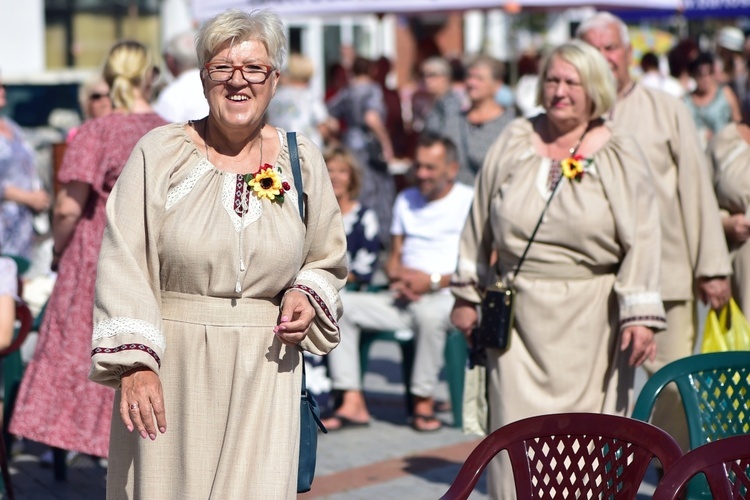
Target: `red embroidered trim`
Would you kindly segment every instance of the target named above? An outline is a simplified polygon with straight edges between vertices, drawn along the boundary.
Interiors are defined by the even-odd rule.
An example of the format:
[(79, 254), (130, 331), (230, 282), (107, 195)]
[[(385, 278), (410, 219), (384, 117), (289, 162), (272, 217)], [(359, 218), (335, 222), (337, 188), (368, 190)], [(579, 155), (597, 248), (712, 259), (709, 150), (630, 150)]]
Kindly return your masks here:
[(149, 354), (154, 358), (157, 363), (158, 367), (160, 367), (161, 362), (159, 357), (154, 350), (147, 346), (142, 344), (125, 344), (114, 348), (103, 348), (99, 347), (93, 349), (91, 355), (92, 357), (97, 354), (113, 354), (118, 353), (122, 351), (133, 350), (139, 350), (145, 352)]
[(620, 320), (619, 324), (621, 325), (632, 322), (653, 321), (662, 322), (666, 323), (666, 317), (657, 316), (653, 315), (654, 316), (650, 316), (636, 316), (630, 317)]
[(337, 322), (329, 310), (327, 305), (317, 293), (311, 288), (301, 284), (296, 284), (291, 287), (293, 289), (299, 289), (306, 293), (310, 295), (321, 308), (328, 319), (337, 327)]
[(243, 174), (237, 174), (236, 178), (235, 189), (234, 209), (236, 214), (241, 217), (242, 217), (244, 210), (242, 196), (244, 192), (245, 195), (245, 202), (249, 204), (249, 197), (250, 193), (249, 190), (245, 190), (245, 182)]

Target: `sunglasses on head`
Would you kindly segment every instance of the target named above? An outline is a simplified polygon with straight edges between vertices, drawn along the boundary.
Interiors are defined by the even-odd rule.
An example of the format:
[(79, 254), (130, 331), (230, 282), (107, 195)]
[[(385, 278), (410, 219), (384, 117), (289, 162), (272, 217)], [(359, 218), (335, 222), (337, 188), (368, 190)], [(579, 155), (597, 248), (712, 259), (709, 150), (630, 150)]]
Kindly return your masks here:
[(89, 95), (89, 99), (93, 101), (98, 100), (102, 98), (109, 97), (109, 95), (105, 93), (92, 93)]

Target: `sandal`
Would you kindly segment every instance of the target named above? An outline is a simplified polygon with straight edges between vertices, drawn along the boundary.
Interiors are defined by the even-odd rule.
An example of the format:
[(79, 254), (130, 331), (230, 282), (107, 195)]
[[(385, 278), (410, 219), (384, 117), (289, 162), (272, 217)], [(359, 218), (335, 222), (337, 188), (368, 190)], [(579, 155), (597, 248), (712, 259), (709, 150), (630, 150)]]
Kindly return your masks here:
[(414, 414), (412, 418), (411, 426), (414, 430), (420, 432), (434, 432), (440, 430), (443, 425), (442, 421), (436, 418), (434, 414)]
[(338, 422), (338, 426), (332, 428), (327, 426), (326, 427), (329, 432), (332, 432), (349, 428), (365, 428), (370, 425), (370, 421), (356, 421), (342, 415), (334, 414), (329, 418), (324, 420), (330, 420)]

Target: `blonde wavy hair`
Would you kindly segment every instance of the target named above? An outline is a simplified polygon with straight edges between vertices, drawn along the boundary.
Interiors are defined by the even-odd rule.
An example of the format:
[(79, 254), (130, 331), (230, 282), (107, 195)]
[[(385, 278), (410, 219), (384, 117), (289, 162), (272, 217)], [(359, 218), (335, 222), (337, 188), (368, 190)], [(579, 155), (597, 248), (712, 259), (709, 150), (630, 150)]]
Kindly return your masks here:
[(537, 88), (536, 100), (538, 105), (544, 106), (544, 85), (552, 60), (558, 57), (575, 67), (579, 74), (583, 90), (592, 102), (591, 117), (597, 119), (611, 110), (616, 100), (616, 84), (614, 76), (606, 60), (597, 49), (580, 40), (572, 40), (556, 47), (546, 54), (541, 66), (540, 76)]
[(110, 88), (110, 95), (115, 109), (124, 109), (131, 112), (135, 102), (135, 88), (145, 88), (150, 85), (154, 67), (152, 55), (148, 48), (140, 42), (128, 40), (117, 42), (111, 49), (103, 69), (103, 75)]

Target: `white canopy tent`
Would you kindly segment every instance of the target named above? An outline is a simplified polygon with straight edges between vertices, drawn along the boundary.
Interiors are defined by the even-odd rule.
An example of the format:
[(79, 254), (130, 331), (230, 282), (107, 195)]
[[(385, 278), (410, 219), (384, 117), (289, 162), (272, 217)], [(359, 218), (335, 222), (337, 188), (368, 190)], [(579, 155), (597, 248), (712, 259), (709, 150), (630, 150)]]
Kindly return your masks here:
[(578, 0), (509, 0), (505, 1), (493, 0), (193, 0), (193, 15), (199, 21), (203, 21), (229, 8), (239, 8), (246, 10), (270, 8), (282, 15), (305, 16), (334, 16), (364, 14), (401, 14), (446, 11), (463, 11), (477, 9), (498, 9), (510, 4), (527, 8), (553, 8), (558, 9), (571, 7), (594, 6), (603, 8), (622, 9), (632, 8), (638, 9), (677, 10), (682, 7), (682, 0), (599, 0), (589, 3)]

